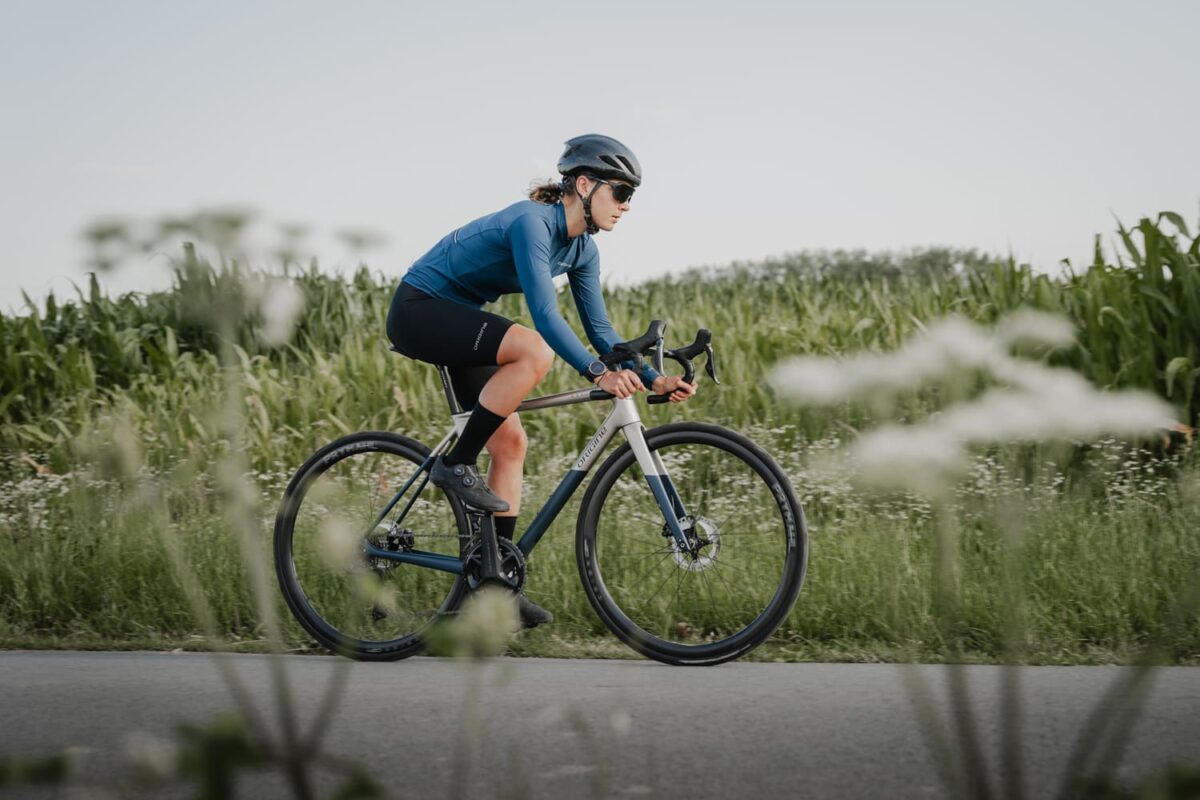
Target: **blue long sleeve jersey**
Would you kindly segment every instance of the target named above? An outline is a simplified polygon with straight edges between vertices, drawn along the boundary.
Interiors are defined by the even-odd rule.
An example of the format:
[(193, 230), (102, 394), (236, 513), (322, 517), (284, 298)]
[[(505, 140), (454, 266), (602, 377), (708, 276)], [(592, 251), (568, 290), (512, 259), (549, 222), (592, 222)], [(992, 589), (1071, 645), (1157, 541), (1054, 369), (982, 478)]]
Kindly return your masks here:
[[(552, 349), (582, 375), (593, 358), (558, 311), (553, 277), (567, 273), (570, 288), (588, 339), (599, 354), (606, 354), (623, 338), (618, 336), (608, 317), (600, 286), (598, 248), (588, 233), (568, 238), (564, 205), (560, 203), (549, 206), (526, 200), (470, 222), (449, 234), (412, 265), (402, 280), (434, 297), (480, 307), (504, 294), (523, 292), (535, 327)], [(645, 362), (640, 376), (648, 388), (659, 374)]]

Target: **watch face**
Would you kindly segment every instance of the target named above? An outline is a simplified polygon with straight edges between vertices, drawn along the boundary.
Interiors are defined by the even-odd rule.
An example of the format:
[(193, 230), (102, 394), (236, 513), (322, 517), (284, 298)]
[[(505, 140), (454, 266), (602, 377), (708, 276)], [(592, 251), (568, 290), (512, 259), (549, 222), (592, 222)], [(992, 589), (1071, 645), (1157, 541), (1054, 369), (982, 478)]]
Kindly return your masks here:
[(600, 377), (605, 373), (606, 369), (603, 363), (599, 361), (593, 361), (588, 368), (588, 372), (594, 377)]

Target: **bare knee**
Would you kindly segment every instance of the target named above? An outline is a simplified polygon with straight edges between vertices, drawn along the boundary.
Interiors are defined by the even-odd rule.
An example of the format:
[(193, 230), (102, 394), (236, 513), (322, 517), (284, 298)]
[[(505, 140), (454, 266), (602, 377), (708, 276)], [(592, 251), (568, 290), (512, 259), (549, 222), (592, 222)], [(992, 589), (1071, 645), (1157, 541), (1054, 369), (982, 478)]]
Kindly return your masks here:
[(540, 335), (535, 333), (538, 339), (538, 344), (533, 355), (533, 365), (537, 372), (539, 380), (547, 374), (552, 366), (555, 353)]
[(517, 414), (513, 414), (506, 419), (487, 442), (486, 447), (491, 457), (502, 461), (517, 462), (523, 461), (527, 450), (528, 443), (526, 434)]
[(497, 359), (500, 364), (520, 363), (528, 367), (539, 380), (548, 373), (553, 363), (554, 353), (540, 334), (521, 325), (512, 325), (503, 338)]

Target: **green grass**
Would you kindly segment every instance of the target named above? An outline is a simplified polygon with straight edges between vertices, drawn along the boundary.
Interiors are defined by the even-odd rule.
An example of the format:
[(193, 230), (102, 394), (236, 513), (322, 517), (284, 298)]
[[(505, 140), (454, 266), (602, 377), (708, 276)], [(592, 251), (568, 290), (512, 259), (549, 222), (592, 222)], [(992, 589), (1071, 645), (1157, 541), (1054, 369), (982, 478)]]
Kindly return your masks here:
[[(1200, 474), (1190, 462), (1168, 465), (1182, 480), (1131, 466), (1100, 485), (1093, 480), (1055, 487), (1049, 473), (1026, 490), (996, 457), (981, 460), (975, 480), (957, 501), (966, 651), (971, 660), (1001, 661), (1008, 609), (999, 590), (1003, 531), (1019, 528), (1023, 533), (1026, 637), (1022, 659), (1030, 663), (1119, 662), (1156, 634), (1172, 604), (1200, 573)], [(196, 647), (199, 632), (161, 544), (162, 525), (178, 537), (216, 613), (219, 631), (239, 649), (261, 645), (264, 635), (250, 595), (240, 552), (222, 512), (222, 496), (206, 480), (163, 481), (167, 494), (135, 508), (115, 480), (88, 489), (80, 477), (64, 495), (54, 488), (37, 530), (0, 536), (0, 642), (5, 647), (110, 645), (124, 642), (163, 648)], [(931, 549), (938, 532), (928, 509), (911, 498), (859, 498), (831, 479), (821, 486), (805, 468), (811, 450), (780, 455), (799, 492), (809, 497), (810, 569), (799, 603), (761, 658), (944, 659), (947, 652), (933, 607)], [(531, 557), (530, 597), (553, 610), (558, 619), (550, 629), (523, 634), (513, 647), (521, 655), (567, 655), (589, 652), (624, 654), (590, 609), (578, 580), (574, 556), (575, 500), (569, 505)], [(1170, 663), (1194, 663), (1200, 656), (1200, 624), (1196, 621), (1173, 632), (1165, 648)], [(526, 504), (548, 497), (555, 474), (531, 479)], [(312, 643), (288, 618), (288, 646), (311, 651)], [(1117, 455), (1121, 446), (1108, 442), (1091, 454), (1096, 462)], [(264, 554), (271, 523), (269, 503), (262, 506)], [(276, 486), (262, 490), (268, 499), (278, 491)], [(1019, 502), (1023, 519), (1012, 515)]]
[[(221, 634), (247, 648), (264, 638), (218, 478), (232, 451), (246, 453), (246, 473), (237, 480), (253, 497), (266, 551), (275, 506), (292, 472), (313, 450), (345, 432), (390, 429), (432, 443), (445, 431), (445, 408), (435, 370), (388, 352), (383, 323), (394, 280), (361, 269), (347, 280), (291, 269), (308, 302), (291, 345), (269, 346), (237, 265), (210, 266), (189, 251), (176, 267), (173, 291), (109, 299), (94, 284), (75, 302), (50, 301), (26, 316), (0, 319), (0, 646), (197, 645), (198, 627), (162, 546), (164, 532), (178, 538), (215, 612)], [(707, 420), (742, 430), (773, 453), (792, 478), (812, 524), (810, 573), (796, 610), (759, 657), (941, 660), (950, 652), (934, 612), (931, 557), (937, 530), (930, 507), (912, 497), (866, 498), (850, 489), (850, 477), (818, 470), (819, 456), (883, 419), (922, 420), (940, 405), (936, 389), (913, 393), (888, 411), (855, 405), (811, 410), (780, 402), (765, 381), (774, 363), (793, 354), (833, 355), (894, 348), (929, 321), (953, 312), (987, 323), (1025, 304), (1064, 313), (1078, 325), (1080, 347), (1048, 357), (1106, 387), (1143, 387), (1170, 399), (1181, 419), (1196, 422), (1200, 370), (1200, 244), (1177, 216), (1167, 214), (1122, 233), (1128, 254), (1114, 266), (1099, 253), (1090, 269), (1055, 279), (971, 252), (930, 250), (903, 257), (857, 253), (810, 254), (670, 277), (607, 292), (617, 330), (633, 337), (654, 317), (667, 319), (670, 343), (684, 342), (700, 325), (712, 329), (723, 386), (703, 380), (698, 397), (683, 406), (643, 408), (647, 426), (678, 419)], [(1098, 447), (1021, 447), (983, 453), (954, 510), (959, 536), (964, 657), (986, 661), (1004, 658), (1005, 624), (1014, 612), (1001, 594), (1004, 536), (1021, 532), (1026, 638), (1020, 658), (1037, 663), (1123, 661), (1159, 631), (1174, 601), (1200, 575), (1200, 471), (1187, 446), (1140, 452), (1107, 442)], [(577, 500), (567, 508), (534, 555), (529, 593), (559, 617), (552, 630), (524, 634), (513, 646), (519, 654), (624, 653), (593, 615), (579, 586), (573, 552)], [(578, 406), (525, 416), (531, 443), (524, 523), (603, 417), (599, 407)], [(1172, 629), (1163, 659), (1191, 663), (1200, 655), (1200, 630), (1194, 621)], [(538, 391), (574, 388), (579, 379), (560, 364)], [(521, 299), (508, 296), (496, 310), (529, 325)], [(243, 389), (232, 412), (225, 402), (226, 378)], [(312, 645), (289, 620), (289, 645), (300, 650)], [(211, 309), (225, 311), (227, 339), (219, 337)], [(576, 319), (567, 294), (561, 299), (568, 321)]]

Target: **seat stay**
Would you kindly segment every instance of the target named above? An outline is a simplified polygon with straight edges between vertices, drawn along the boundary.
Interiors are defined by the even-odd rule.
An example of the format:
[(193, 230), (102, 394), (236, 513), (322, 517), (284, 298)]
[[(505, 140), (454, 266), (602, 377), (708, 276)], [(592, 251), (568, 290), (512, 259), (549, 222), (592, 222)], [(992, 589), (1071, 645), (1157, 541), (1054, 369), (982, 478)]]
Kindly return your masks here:
[(383, 522), (418, 477), (422, 476), (421, 483), (395, 521), (397, 525), (404, 519), (429, 479), (429, 469), (434, 459), (446, 449), (452, 438), (462, 431), (456, 420), (456, 426), (443, 437), (413, 474), (397, 492), (377, 517), (373, 525), (364, 532), (363, 536), (365, 540)]
[(403, 520), (428, 481), (429, 473), (427, 469), (434, 459), (434, 455), (430, 454), (413, 473), (405, 483), (396, 493), (377, 517), (374, 523), (361, 537), (365, 540), (381, 525), (407, 491), (418, 478), (422, 477), (421, 483), (411, 497), (403, 510), (395, 521), (396, 525)]

